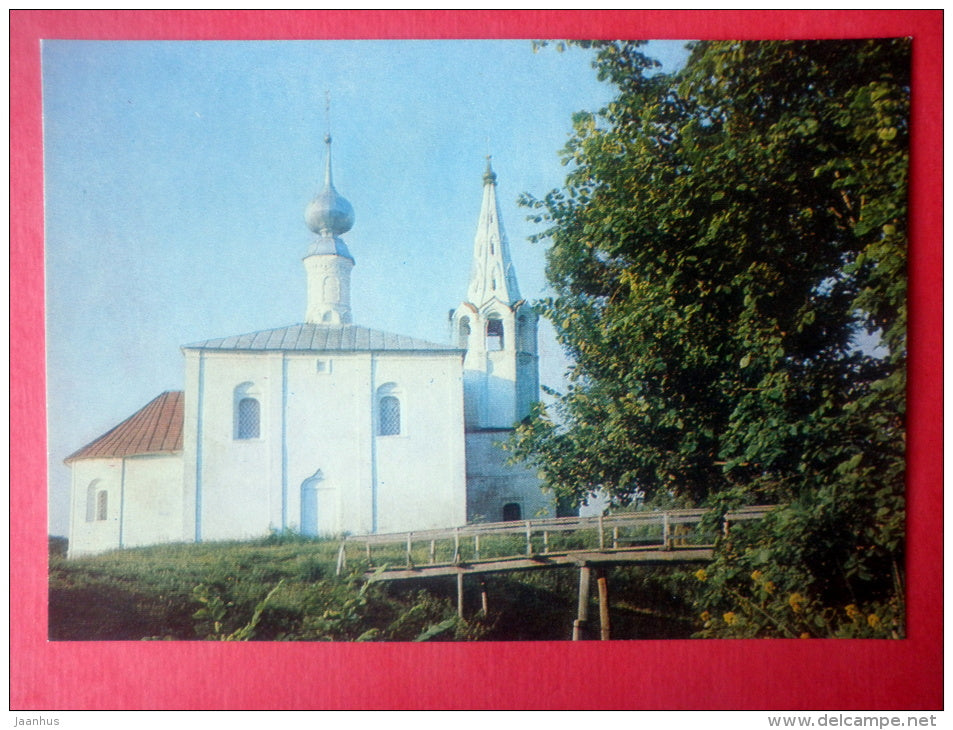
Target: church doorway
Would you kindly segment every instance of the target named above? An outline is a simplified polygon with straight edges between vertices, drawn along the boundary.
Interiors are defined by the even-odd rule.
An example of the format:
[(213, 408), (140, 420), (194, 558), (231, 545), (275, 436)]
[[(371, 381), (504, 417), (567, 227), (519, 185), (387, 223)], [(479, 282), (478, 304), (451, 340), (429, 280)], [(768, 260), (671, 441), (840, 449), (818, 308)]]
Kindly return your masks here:
[(334, 488), (322, 485), (323, 476), (319, 470), (316, 474), (303, 482), (301, 486), (300, 503), (300, 530), (303, 535), (311, 537), (334, 536), (338, 532), (337, 517), (337, 507)]
[(521, 508), (520, 504), (513, 502), (503, 505), (503, 521), (517, 521), (521, 519)]

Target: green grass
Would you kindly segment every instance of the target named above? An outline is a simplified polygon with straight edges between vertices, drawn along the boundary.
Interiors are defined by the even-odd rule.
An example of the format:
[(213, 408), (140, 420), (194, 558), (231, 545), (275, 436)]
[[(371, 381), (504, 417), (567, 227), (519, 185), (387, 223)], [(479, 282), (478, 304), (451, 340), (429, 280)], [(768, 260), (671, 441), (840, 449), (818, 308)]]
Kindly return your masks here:
[[(481, 580), (471, 575), (465, 582), (466, 621), (456, 619), (456, 583), (454, 577), (365, 584), (360, 575), (367, 566), (361, 546), (349, 551), (347, 576), (335, 576), (339, 541), (309, 540), (287, 534), (256, 541), (166, 545), (117, 551), (66, 561), (58, 545), (50, 557), (49, 637), (54, 640), (200, 640), (236, 637), (273, 641), (562, 640), (570, 638), (576, 611), (578, 573), (572, 568), (491, 575), (483, 580), (490, 604), (487, 616), (481, 612)], [(644, 638), (689, 637), (693, 628), (685, 601), (670, 590), (682, 579), (676, 570), (619, 568), (610, 574), (613, 638)], [(518, 543), (525, 548), (525, 536), (515, 535), (481, 540), (481, 557), (507, 553)], [(405, 563), (404, 547), (374, 549), (375, 565)], [(414, 561), (429, 562), (428, 543), (414, 546)], [(438, 562), (452, 559), (452, 543), (448, 555), (438, 555)], [(460, 551), (466, 560), (473, 540)], [(551, 550), (563, 541), (550, 539)], [(541, 535), (533, 547), (542, 551)], [(589, 616), (599, 616), (593, 604)]]

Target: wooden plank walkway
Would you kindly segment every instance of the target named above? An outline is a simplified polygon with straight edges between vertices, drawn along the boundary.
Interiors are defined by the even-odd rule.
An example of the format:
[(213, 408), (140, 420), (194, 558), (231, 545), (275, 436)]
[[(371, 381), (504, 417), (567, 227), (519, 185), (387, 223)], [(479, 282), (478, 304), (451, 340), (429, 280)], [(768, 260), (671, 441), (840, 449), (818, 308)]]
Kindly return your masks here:
[(528, 557), (513, 557), (481, 560), (477, 562), (464, 562), (388, 568), (382, 571), (370, 570), (365, 574), (369, 582), (475, 574), (483, 574), (562, 567), (602, 566), (636, 563), (644, 565), (659, 565), (675, 563), (709, 562), (712, 558), (712, 546), (681, 547), (667, 549), (655, 548), (610, 549), (601, 551), (579, 550), (541, 554)]
[[(719, 527), (708, 520), (707, 531), (700, 530), (710, 511), (697, 509), (612, 514), (586, 518), (572, 517), (468, 525), (449, 529), (346, 537), (339, 548), (337, 572), (342, 574), (349, 559), (362, 558), (365, 578), (369, 581), (388, 581), (448, 577), (456, 578), (458, 615), (464, 617), (464, 576), (576, 566), (579, 571), (578, 617), (574, 622), (573, 641), (587, 637), (589, 583), (593, 570), (596, 574), (600, 613), (600, 639), (610, 639), (607, 567), (625, 564), (653, 565), (705, 563), (712, 559), (715, 533), (727, 534), (732, 523), (762, 518), (772, 506), (752, 506), (726, 513)], [(486, 614), (488, 603), (486, 584), (480, 578), (482, 611)]]
[[(703, 508), (652, 512), (619, 513), (594, 517), (571, 517), (475, 524), (446, 529), (350, 536), (339, 547), (337, 573), (343, 572), (349, 559), (363, 558), (367, 579), (378, 581), (455, 575), (459, 573), (486, 573), (558, 567), (562, 565), (694, 562), (710, 560), (715, 534), (701, 534), (698, 529), (709, 512)], [(732, 511), (725, 516), (720, 531), (727, 531), (731, 523), (760, 518), (772, 507), (756, 506)]]

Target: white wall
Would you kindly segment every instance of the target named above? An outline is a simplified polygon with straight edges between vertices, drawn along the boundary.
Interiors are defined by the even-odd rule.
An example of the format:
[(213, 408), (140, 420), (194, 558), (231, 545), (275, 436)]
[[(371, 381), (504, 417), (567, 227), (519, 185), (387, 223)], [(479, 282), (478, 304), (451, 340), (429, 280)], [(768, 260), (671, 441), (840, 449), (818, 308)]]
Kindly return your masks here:
[(540, 489), (540, 482), (535, 471), (527, 466), (506, 464), (508, 453), (500, 448), (499, 443), (508, 439), (512, 432), (508, 430), (472, 432), (466, 433), (467, 469), (467, 521), (495, 522), (503, 520), (503, 506), (509, 503), (520, 504), (521, 519), (555, 516), (555, 505), (551, 494), (545, 493)]
[(181, 454), (152, 454), (125, 458), (125, 486), (123, 502), (123, 547), (141, 546), (183, 540), (181, 504), (183, 484), (183, 462)]
[[(190, 350), (187, 359), (187, 370), (201, 366), (194, 379), (187, 374), (186, 407), (186, 486), (200, 503), (197, 536), (202, 540), (240, 539), (266, 535), (269, 529), (281, 527), (280, 450), (281, 358), (255, 353), (200, 352), (197, 359)], [(260, 438), (235, 439), (234, 402), (236, 386), (251, 382), (260, 405)]]
[[(267, 534), (270, 529), (302, 529), (302, 484), (309, 480), (318, 490), (318, 528), (324, 534), (400, 531), (463, 524), (466, 517), (465, 452), (463, 428), (462, 368), (460, 353), (362, 352), (297, 353), (187, 351), (186, 431), (185, 475), (187, 491), (198, 496), (200, 540), (239, 539)], [(258, 439), (235, 439), (233, 414), (235, 387), (251, 382), (261, 406), (261, 431)], [(377, 436), (378, 388), (392, 382), (401, 403), (401, 434)], [(184, 507), (187, 532), (194, 523), (195, 498), (189, 496)]]
[[(122, 487), (122, 458), (112, 458), (110, 459), (81, 459), (71, 463), (72, 484), (71, 489), (71, 513), (68, 552), (69, 557), (74, 557), (101, 552), (119, 547), (119, 515), (120, 495)], [(108, 509), (106, 520), (87, 520), (87, 491), (90, 484), (98, 480), (95, 490), (106, 489)]]
[(377, 532), (389, 532), (446, 527), (466, 524), (465, 445), (463, 423), (462, 361), (459, 354), (414, 354), (389, 353), (375, 358), (374, 381), (377, 387), (394, 382), (401, 405), (401, 431), (399, 435), (377, 436), (375, 460), (377, 476)]
[[(182, 512), (183, 462), (180, 454), (156, 454), (121, 458), (79, 459), (71, 463), (72, 481), (70, 530), (68, 553), (70, 557), (97, 553), (112, 549), (182, 540)], [(89, 487), (95, 481), (95, 492), (105, 489), (107, 494), (107, 512), (105, 521), (97, 519), (96, 504), (92, 508), (92, 520), (87, 519), (87, 498)]]

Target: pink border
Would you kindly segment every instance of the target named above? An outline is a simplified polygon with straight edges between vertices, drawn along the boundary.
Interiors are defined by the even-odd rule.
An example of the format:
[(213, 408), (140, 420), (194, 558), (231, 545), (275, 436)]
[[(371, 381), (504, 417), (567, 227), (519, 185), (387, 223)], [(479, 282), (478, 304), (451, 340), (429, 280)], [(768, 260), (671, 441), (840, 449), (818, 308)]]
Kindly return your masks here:
[[(11, 61), (11, 554), (11, 627), (10, 708), (23, 710), (118, 709), (596, 709), (926, 710), (942, 708), (942, 11), (12, 11), (10, 15)], [(369, 644), (51, 643), (46, 641), (46, 499), (43, 286), (43, 206), (39, 40), (44, 38), (137, 39), (642, 37), (647, 38), (699, 38), (866, 37), (903, 35), (914, 37), (911, 282), (909, 429), (909, 638), (902, 641), (660, 641), (600, 643), (373, 645)]]

